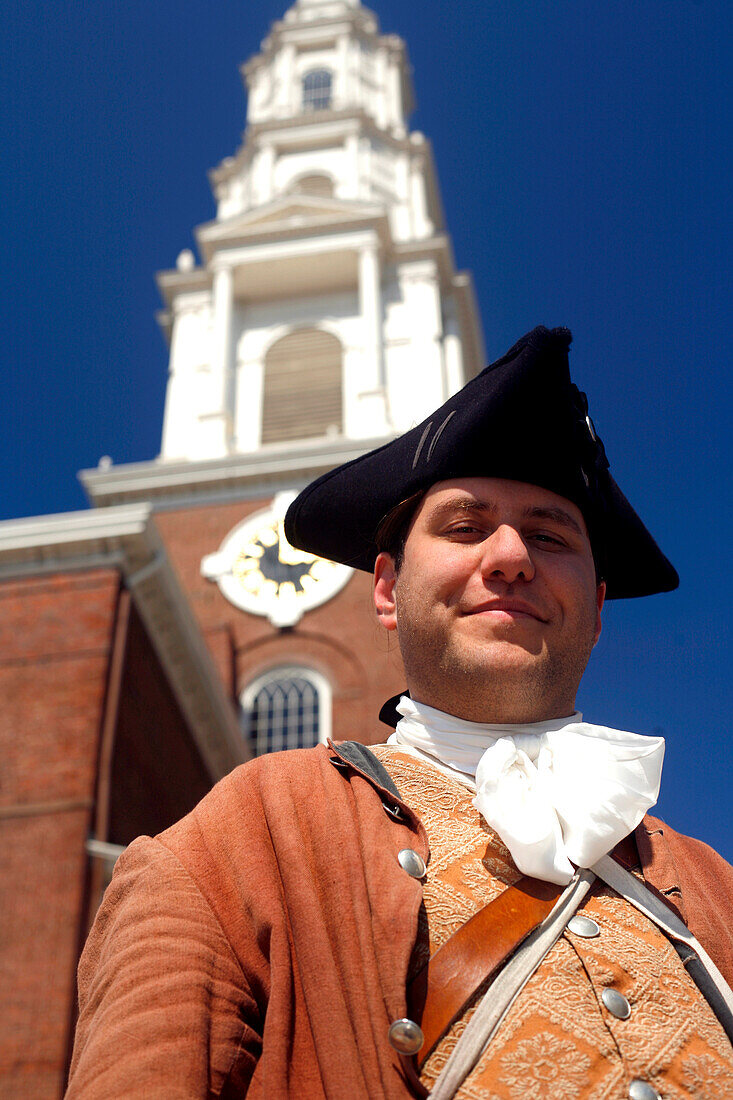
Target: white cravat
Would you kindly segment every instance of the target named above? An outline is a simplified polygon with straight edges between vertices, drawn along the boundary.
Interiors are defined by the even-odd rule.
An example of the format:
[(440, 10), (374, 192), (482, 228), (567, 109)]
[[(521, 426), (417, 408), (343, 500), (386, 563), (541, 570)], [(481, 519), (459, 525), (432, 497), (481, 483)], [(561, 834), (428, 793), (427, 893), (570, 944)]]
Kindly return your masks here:
[(447, 769), (477, 793), (473, 804), (506, 844), (518, 868), (528, 876), (567, 885), (577, 866), (589, 868), (635, 828), (645, 813), (658, 799), (665, 740), (584, 723), (578, 711), (570, 717), (523, 725), (485, 725), (463, 720), (403, 696), (396, 709), (403, 716), (388, 741)]

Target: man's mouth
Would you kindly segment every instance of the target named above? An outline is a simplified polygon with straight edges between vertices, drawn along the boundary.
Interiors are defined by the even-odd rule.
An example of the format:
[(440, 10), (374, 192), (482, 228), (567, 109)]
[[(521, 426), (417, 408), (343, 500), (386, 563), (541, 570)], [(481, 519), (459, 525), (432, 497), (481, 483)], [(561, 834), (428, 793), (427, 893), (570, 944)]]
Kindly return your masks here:
[(506, 598), (486, 601), (467, 610), (464, 614), (471, 615), (485, 615), (494, 617), (498, 620), (508, 621), (529, 618), (543, 623), (548, 621), (534, 606), (527, 602), (519, 599)]

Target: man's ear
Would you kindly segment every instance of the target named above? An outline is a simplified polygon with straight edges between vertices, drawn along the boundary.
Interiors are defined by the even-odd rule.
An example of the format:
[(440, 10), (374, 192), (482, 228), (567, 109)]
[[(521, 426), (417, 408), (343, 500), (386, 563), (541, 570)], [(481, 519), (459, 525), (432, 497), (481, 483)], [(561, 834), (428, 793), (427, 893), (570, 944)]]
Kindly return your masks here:
[(596, 600), (597, 604), (596, 623), (594, 642), (594, 647), (597, 643), (600, 636), (602, 627), (601, 614), (605, 599), (606, 591), (606, 582), (602, 581), (597, 585)]
[(377, 556), (374, 569), (373, 594), (377, 617), (386, 630), (395, 630), (397, 626), (396, 603), (394, 591), (396, 580), (396, 573), (392, 556), (384, 551)]

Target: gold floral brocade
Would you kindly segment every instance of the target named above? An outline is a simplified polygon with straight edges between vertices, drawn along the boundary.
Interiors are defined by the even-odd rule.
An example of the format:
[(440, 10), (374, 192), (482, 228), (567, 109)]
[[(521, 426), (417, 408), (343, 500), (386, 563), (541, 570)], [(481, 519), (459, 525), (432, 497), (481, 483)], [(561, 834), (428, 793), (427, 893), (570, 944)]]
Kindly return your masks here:
[[(674, 948), (652, 922), (608, 887), (598, 883), (580, 910), (599, 924), (600, 935), (585, 939), (566, 931), (512, 1005), (489, 1047), (456, 1095), (461, 1100), (614, 1100), (628, 1096), (630, 1082), (638, 1077), (655, 1087), (664, 1100), (733, 1097), (733, 1048), (715, 1017), (684, 968)], [(404, 800), (422, 818), (431, 848), (418, 936), (409, 968), (412, 977), (435, 951), (480, 908), (521, 877), (507, 849), (473, 807), (471, 791), (454, 778), (388, 745), (373, 749), (389, 771)], [(425, 1064), (420, 1079), (430, 1089), (444, 1066), (484, 990), (479, 990), (461, 1018), (454, 1024)], [(601, 993), (609, 987), (626, 996), (632, 1009), (627, 1020), (615, 1019), (602, 1004)]]

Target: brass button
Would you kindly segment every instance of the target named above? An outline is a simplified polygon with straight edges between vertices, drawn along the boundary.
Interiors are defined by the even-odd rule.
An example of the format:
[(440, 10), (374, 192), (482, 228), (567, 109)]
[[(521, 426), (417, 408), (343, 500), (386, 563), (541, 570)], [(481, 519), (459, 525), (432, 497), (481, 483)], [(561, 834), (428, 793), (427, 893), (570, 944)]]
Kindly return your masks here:
[(602, 991), (601, 998), (604, 1005), (611, 1015), (621, 1020), (628, 1019), (631, 1014), (631, 1008), (629, 1002), (626, 997), (614, 989), (607, 988)]
[(411, 849), (407, 848), (400, 851), (397, 856), (399, 864), (408, 875), (416, 879), (420, 879), (424, 877), (426, 873), (426, 865), (420, 854)]
[(628, 1096), (630, 1100), (662, 1100), (659, 1092), (647, 1082), (640, 1079), (634, 1079), (630, 1084)]
[(597, 922), (591, 918), (581, 914), (575, 914), (568, 923), (567, 928), (570, 932), (580, 937), (587, 938), (594, 938), (600, 934), (600, 928)]
[(422, 1047), (424, 1040), (423, 1032), (417, 1023), (407, 1018), (403, 1018), (395, 1021), (391, 1024), (388, 1034), (389, 1041), (393, 1048), (402, 1054), (413, 1055)]

